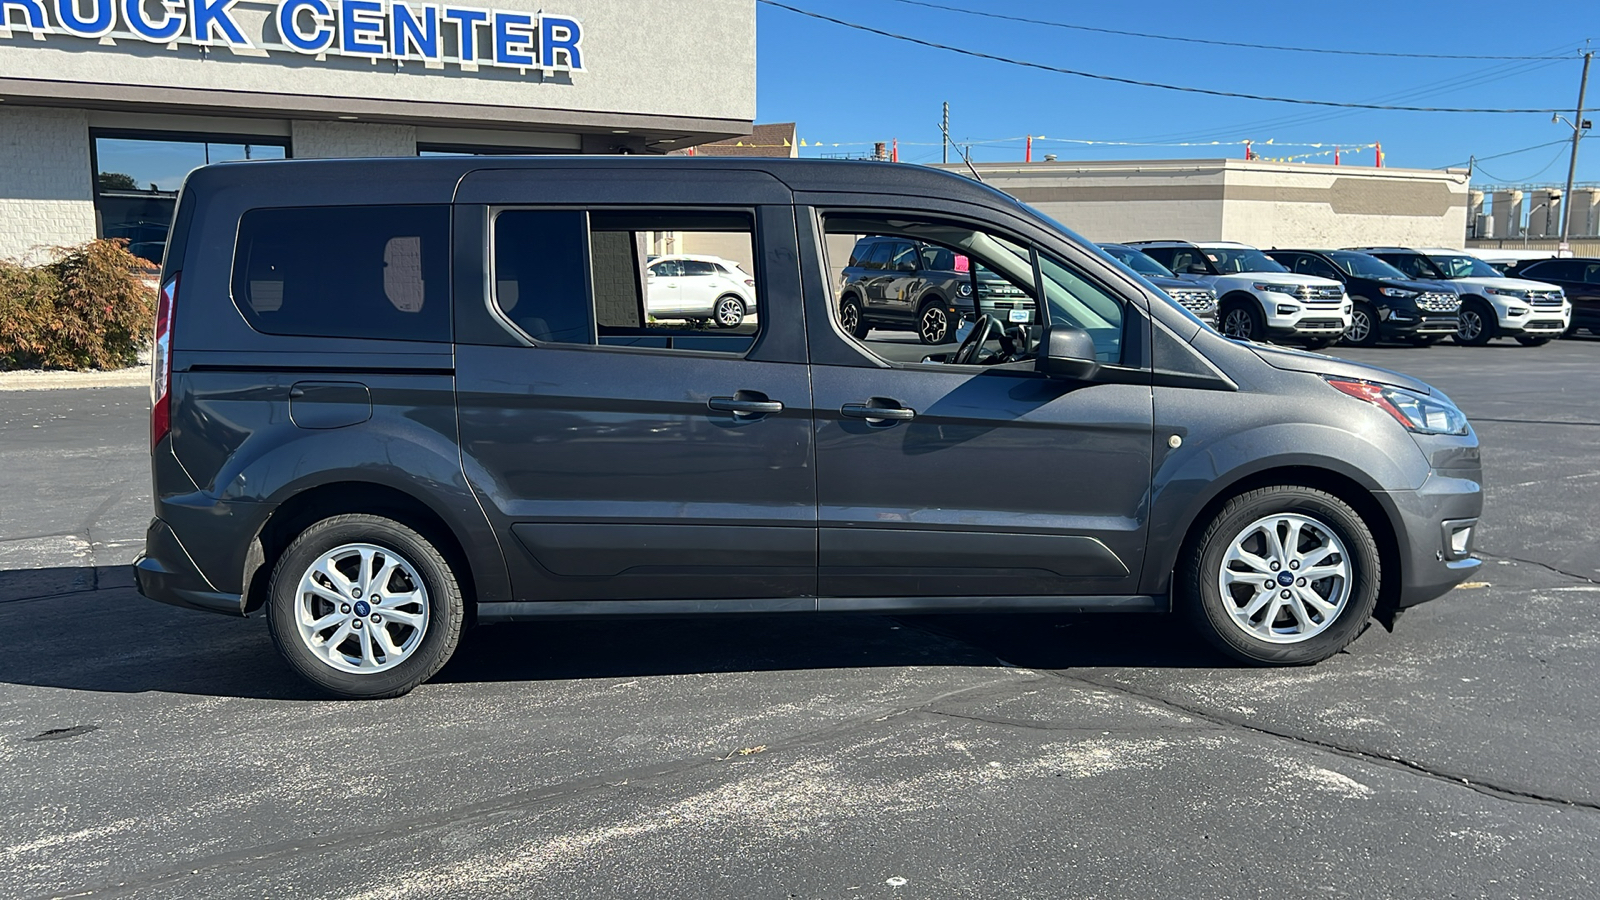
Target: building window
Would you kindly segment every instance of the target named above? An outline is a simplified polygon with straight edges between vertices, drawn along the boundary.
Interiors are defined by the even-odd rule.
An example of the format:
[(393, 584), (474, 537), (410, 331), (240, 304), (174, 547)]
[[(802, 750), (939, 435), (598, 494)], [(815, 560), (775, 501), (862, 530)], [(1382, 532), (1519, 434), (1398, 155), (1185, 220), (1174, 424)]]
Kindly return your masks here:
[(177, 193), (188, 173), (197, 167), (216, 162), (252, 159), (285, 159), (288, 155), (288, 137), (231, 136), (92, 130), (96, 217), (98, 237), (128, 239), (131, 252), (157, 265), (161, 262), (176, 203)]

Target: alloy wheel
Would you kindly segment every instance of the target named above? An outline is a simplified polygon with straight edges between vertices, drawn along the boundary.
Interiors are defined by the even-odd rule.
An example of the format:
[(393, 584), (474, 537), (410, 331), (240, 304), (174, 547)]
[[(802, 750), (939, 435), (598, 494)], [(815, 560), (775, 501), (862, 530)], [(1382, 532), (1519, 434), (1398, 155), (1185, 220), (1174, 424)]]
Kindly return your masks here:
[(859, 326), (859, 310), (854, 302), (846, 302), (842, 307), (840, 315), (841, 319), (841, 325), (847, 333), (854, 334)]
[(1227, 313), (1223, 325), (1223, 333), (1230, 338), (1249, 340), (1253, 337), (1253, 321), (1248, 311), (1241, 307), (1236, 307)]
[(738, 299), (731, 297), (724, 297), (718, 304), (716, 310), (716, 317), (719, 325), (725, 328), (735, 327), (741, 323), (745, 314), (745, 307)]
[(1346, 333), (1347, 338), (1353, 343), (1364, 343), (1368, 338), (1372, 329), (1372, 323), (1365, 310), (1357, 308), (1352, 314), (1351, 324)]
[(1340, 538), (1325, 524), (1306, 515), (1285, 513), (1261, 517), (1241, 530), (1230, 543), (1217, 576), (1219, 590), (1232, 624), (1251, 637), (1278, 645), (1304, 642), (1325, 631), (1340, 615), (1351, 598), (1353, 573), (1349, 554)]
[(1478, 339), (1484, 331), (1484, 322), (1479, 312), (1474, 309), (1462, 309), (1459, 314), (1458, 335), (1463, 339), (1469, 341)]
[(923, 314), (920, 325), (920, 335), (927, 344), (938, 344), (944, 341), (948, 332), (948, 318), (943, 309), (937, 306), (930, 306)]
[(426, 586), (414, 566), (392, 550), (372, 544), (356, 543), (340, 545), (321, 555), (301, 576), (294, 607), (298, 636), (315, 657), (335, 670), (359, 674), (380, 672), (401, 664), (421, 645), (429, 623), (429, 601)]

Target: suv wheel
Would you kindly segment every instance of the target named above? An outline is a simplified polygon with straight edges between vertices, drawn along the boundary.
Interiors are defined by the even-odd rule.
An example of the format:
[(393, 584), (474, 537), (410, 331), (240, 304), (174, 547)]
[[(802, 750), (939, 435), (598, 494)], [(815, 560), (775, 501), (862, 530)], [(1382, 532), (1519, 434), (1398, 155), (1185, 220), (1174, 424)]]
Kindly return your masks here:
[(1229, 500), (1192, 546), (1180, 570), (1179, 588), (1185, 593), (1191, 619), (1216, 647), (1238, 660), (1255, 665), (1300, 665), (1318, 662), (1338, 652), (1363, 631), (1376, 603), (1381, 577), (1379, 552), (1369, 527), (1349, 505), (1327, 492), (1299, 486), (1274, 486), (1251, 491)]
[(1265, 324), (1260, 313), (1251, 302), (1234, 301), (1225, 306), (1221, 314), (1222, 333), (1227, 337), (1250, 341), (1262, 340), (1265, 336)]
[(268, 602), (268, 623), (275, 645), (293, 670), (324, 691), (339, 697), (369, 699), (401, 696), (432, 676), (446, 663), (456, 647), (465, 613), (458, 580), (447, 561), (427, 539), (399, 522), (370, 514), (332, 516), (309, 527), (284, 551), (273, 571)]
[(941, 344), (947, 342), (951, 333), (951, 321), (949, 313), (941, 301), (936, 298), (924, 305), (918, 316), (918, 336), (923, 344)]
[(715, 308), (715, 319), (718, 326), (724, 328), (733, 328), (742, 324), (746, 314), (746, 308), (742, 299), (733, 295), (725, 295), (718, 299)]
[(1373, 307), (1365, 301), (1358, 301), (1353, 304), (1351, 323), (1344, 336), (1344, 342), (1353, 346), (1368, 347), (1376, 346), (1379, 342), (1380, 332), (1377, 315)]
[(844, 296), (840, 309), (840, 325), (846, 333), (855, 338), (862, 339), (867, 335), (869, 328), (863, 317), (860, 301), (854, 294)]
[(1456, 343), (1469, 346), (1484, 346), (1495, 336), (1497, 325), (1494, 311), (1484, 302), (1477, 299), (1471, 299), (1462, 304), (1460, 309), (1458, 329), (1454, 338)]

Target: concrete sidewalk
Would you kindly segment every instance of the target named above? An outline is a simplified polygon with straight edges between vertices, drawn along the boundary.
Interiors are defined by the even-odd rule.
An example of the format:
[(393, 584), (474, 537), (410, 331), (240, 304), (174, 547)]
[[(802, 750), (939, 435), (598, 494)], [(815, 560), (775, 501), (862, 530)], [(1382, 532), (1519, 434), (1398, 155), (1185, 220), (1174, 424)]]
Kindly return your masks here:
[(0, 391), (26, 391), (83, 388), (124, 387), (148, 385), (150, 381), (150, 367), (146, 364), (127, 368), (101, 371), (21, 370), (0, 373)]

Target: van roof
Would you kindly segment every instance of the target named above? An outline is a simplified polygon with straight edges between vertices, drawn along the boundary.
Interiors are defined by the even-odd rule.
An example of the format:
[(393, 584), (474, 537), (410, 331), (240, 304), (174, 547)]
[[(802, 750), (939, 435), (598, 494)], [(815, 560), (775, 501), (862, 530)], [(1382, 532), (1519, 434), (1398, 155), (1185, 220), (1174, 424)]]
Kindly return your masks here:
[(402, 180), (414, 188), (449, 189), (473, 172), (525, 169), (620, 170), (656, 172), (669, 179), (673, 173), (723, 171), (767, 174), (794, 191), (923, 195), (991, 202), (1000, 197), (1010, 206), (1017, 202), (1007, 194), (965, 176), (919, 165), (857, 160), (726, 158), (668, 156), (541, 155), (537, 156), (486, 156), (260, 160), (219, 162), (191, 171), (185, 186), (203, 191), (311, 179), (326, 183), (361, 183), (381, 177)]

